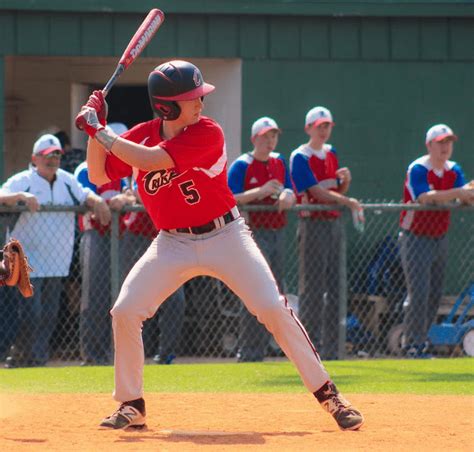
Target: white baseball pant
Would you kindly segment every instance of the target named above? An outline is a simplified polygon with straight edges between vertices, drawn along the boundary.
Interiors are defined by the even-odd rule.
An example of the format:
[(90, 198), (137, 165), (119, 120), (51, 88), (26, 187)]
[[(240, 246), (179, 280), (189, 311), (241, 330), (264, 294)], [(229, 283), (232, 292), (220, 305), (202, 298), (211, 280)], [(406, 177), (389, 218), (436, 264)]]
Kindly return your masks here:
[(277, 343), (296, 367), (307, 389), (313, 393), (323, 386), (330, 379), (304, 328), (294, 313), (287, 305), (285, 298), (279, 294), (276, 282), (268, 264), (253, 239), (250, 230), (241, 217), (219, 229), (200, 235), (161, 231), (128, 275), (112, 310), (115, 350), (115, 400), (122, 402), (143, 398), (143, 379), (144, 351), (141, 332), (143, 321), (153, 316), (163, 301), (188, 280), (197, 276), (209, 276), (219, 278), (240, 298), (249, 310), (273, 335)]

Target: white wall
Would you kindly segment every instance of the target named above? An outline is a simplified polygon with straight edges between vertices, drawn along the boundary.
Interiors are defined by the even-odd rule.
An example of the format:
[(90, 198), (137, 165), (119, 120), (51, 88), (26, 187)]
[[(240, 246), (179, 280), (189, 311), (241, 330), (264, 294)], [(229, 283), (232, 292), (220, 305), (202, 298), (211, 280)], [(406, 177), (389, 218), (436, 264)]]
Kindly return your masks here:
[[(75, 130), (73, 120), (79, 108), (87, 99), (91, 85), (105, 84), (115, 69), (117, 62), (116, 58), (50, 57), (7, 57), (5, 86), (6, 98), (5, 162), (7, 175), (25, 168), (30, 160), (32, 145), (41, 130), (54, 126), (64, 130), (70, 134), (73, 146), (84, 147), (86, 139), (85, 135)], [(240, 154), (241, 144), (241, 61), (237, 59), (191, 59), (202, 71), (205, 80), (215, 85), (217, 90), (206, 98), (204, 114), (215, 118), (224, 129), (230, 162)], [(116, 85), (145, 85), (150, 71), (164, 60), (149, 58), (140, 58), (122, 75)]]

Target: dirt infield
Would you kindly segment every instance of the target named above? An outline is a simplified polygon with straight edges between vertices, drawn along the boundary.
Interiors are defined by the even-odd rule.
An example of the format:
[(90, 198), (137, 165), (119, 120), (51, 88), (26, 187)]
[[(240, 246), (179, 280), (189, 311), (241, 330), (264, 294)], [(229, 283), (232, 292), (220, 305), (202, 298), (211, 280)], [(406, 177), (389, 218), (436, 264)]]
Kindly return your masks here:
[(296, 451), (333, 450), (404, 450), (408, 451), (435, 450), (467, 451), (472, 449), (474, 442), (474, 397), (389, 395), (349, 395), (349, 399), (364, 412), (366, 423), (359, 432), (341, 432), (332, 419), (317, 406), (313, 398), (306, 394), (147, 394), (148, 426), (146, 430), (133, 432), (101, 430), (97, 426), (99, 419), (115, 409), (115, 404), (107, 394), (7, 395), (2, 394), (0, 398), (0, 450), (5, 451), (60, 451), (71, 450), (92, 451), (113, 450), (156, 451), (235, 450)]

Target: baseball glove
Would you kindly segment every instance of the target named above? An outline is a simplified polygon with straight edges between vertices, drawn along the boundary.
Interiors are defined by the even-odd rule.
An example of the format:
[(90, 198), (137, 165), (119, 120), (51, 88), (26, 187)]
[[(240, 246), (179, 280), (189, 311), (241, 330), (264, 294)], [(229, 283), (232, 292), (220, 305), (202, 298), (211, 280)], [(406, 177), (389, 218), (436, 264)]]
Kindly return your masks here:
[(24, 253), (22, 245), (18, 240), (10, 239), (10, 241), (5, 245), (0, 253), (0, 286), (17, 286), (22, 295), (27, 298), (33, 296), (33, 287), (30, 281), (29, 273), (34, 270), (29, 266), (27, 258)]

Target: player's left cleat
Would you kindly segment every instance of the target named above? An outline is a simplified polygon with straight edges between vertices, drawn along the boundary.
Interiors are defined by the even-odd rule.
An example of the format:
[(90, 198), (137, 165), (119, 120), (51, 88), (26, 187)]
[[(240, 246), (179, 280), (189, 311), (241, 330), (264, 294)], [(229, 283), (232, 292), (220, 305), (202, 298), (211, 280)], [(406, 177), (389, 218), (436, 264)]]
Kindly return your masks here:
[(122, 403), (118, 409), (113, 414), (102, 420), (100, 426), (115, 429), (124, 429), (129, 428), (138, 429), (142, 429), (146, 426), (145, 421), (145, 404), (143, 399), (137, 399), (137, 400)]
[(328, 382), (320, 389), (314, 393), (315, 396), (323, 408), (331, 414), (336, 421), (341, 430), (357, 430), (362, 426), (364, 419), (361, 413), (356, 409), (340, 394), (333, 382)]

